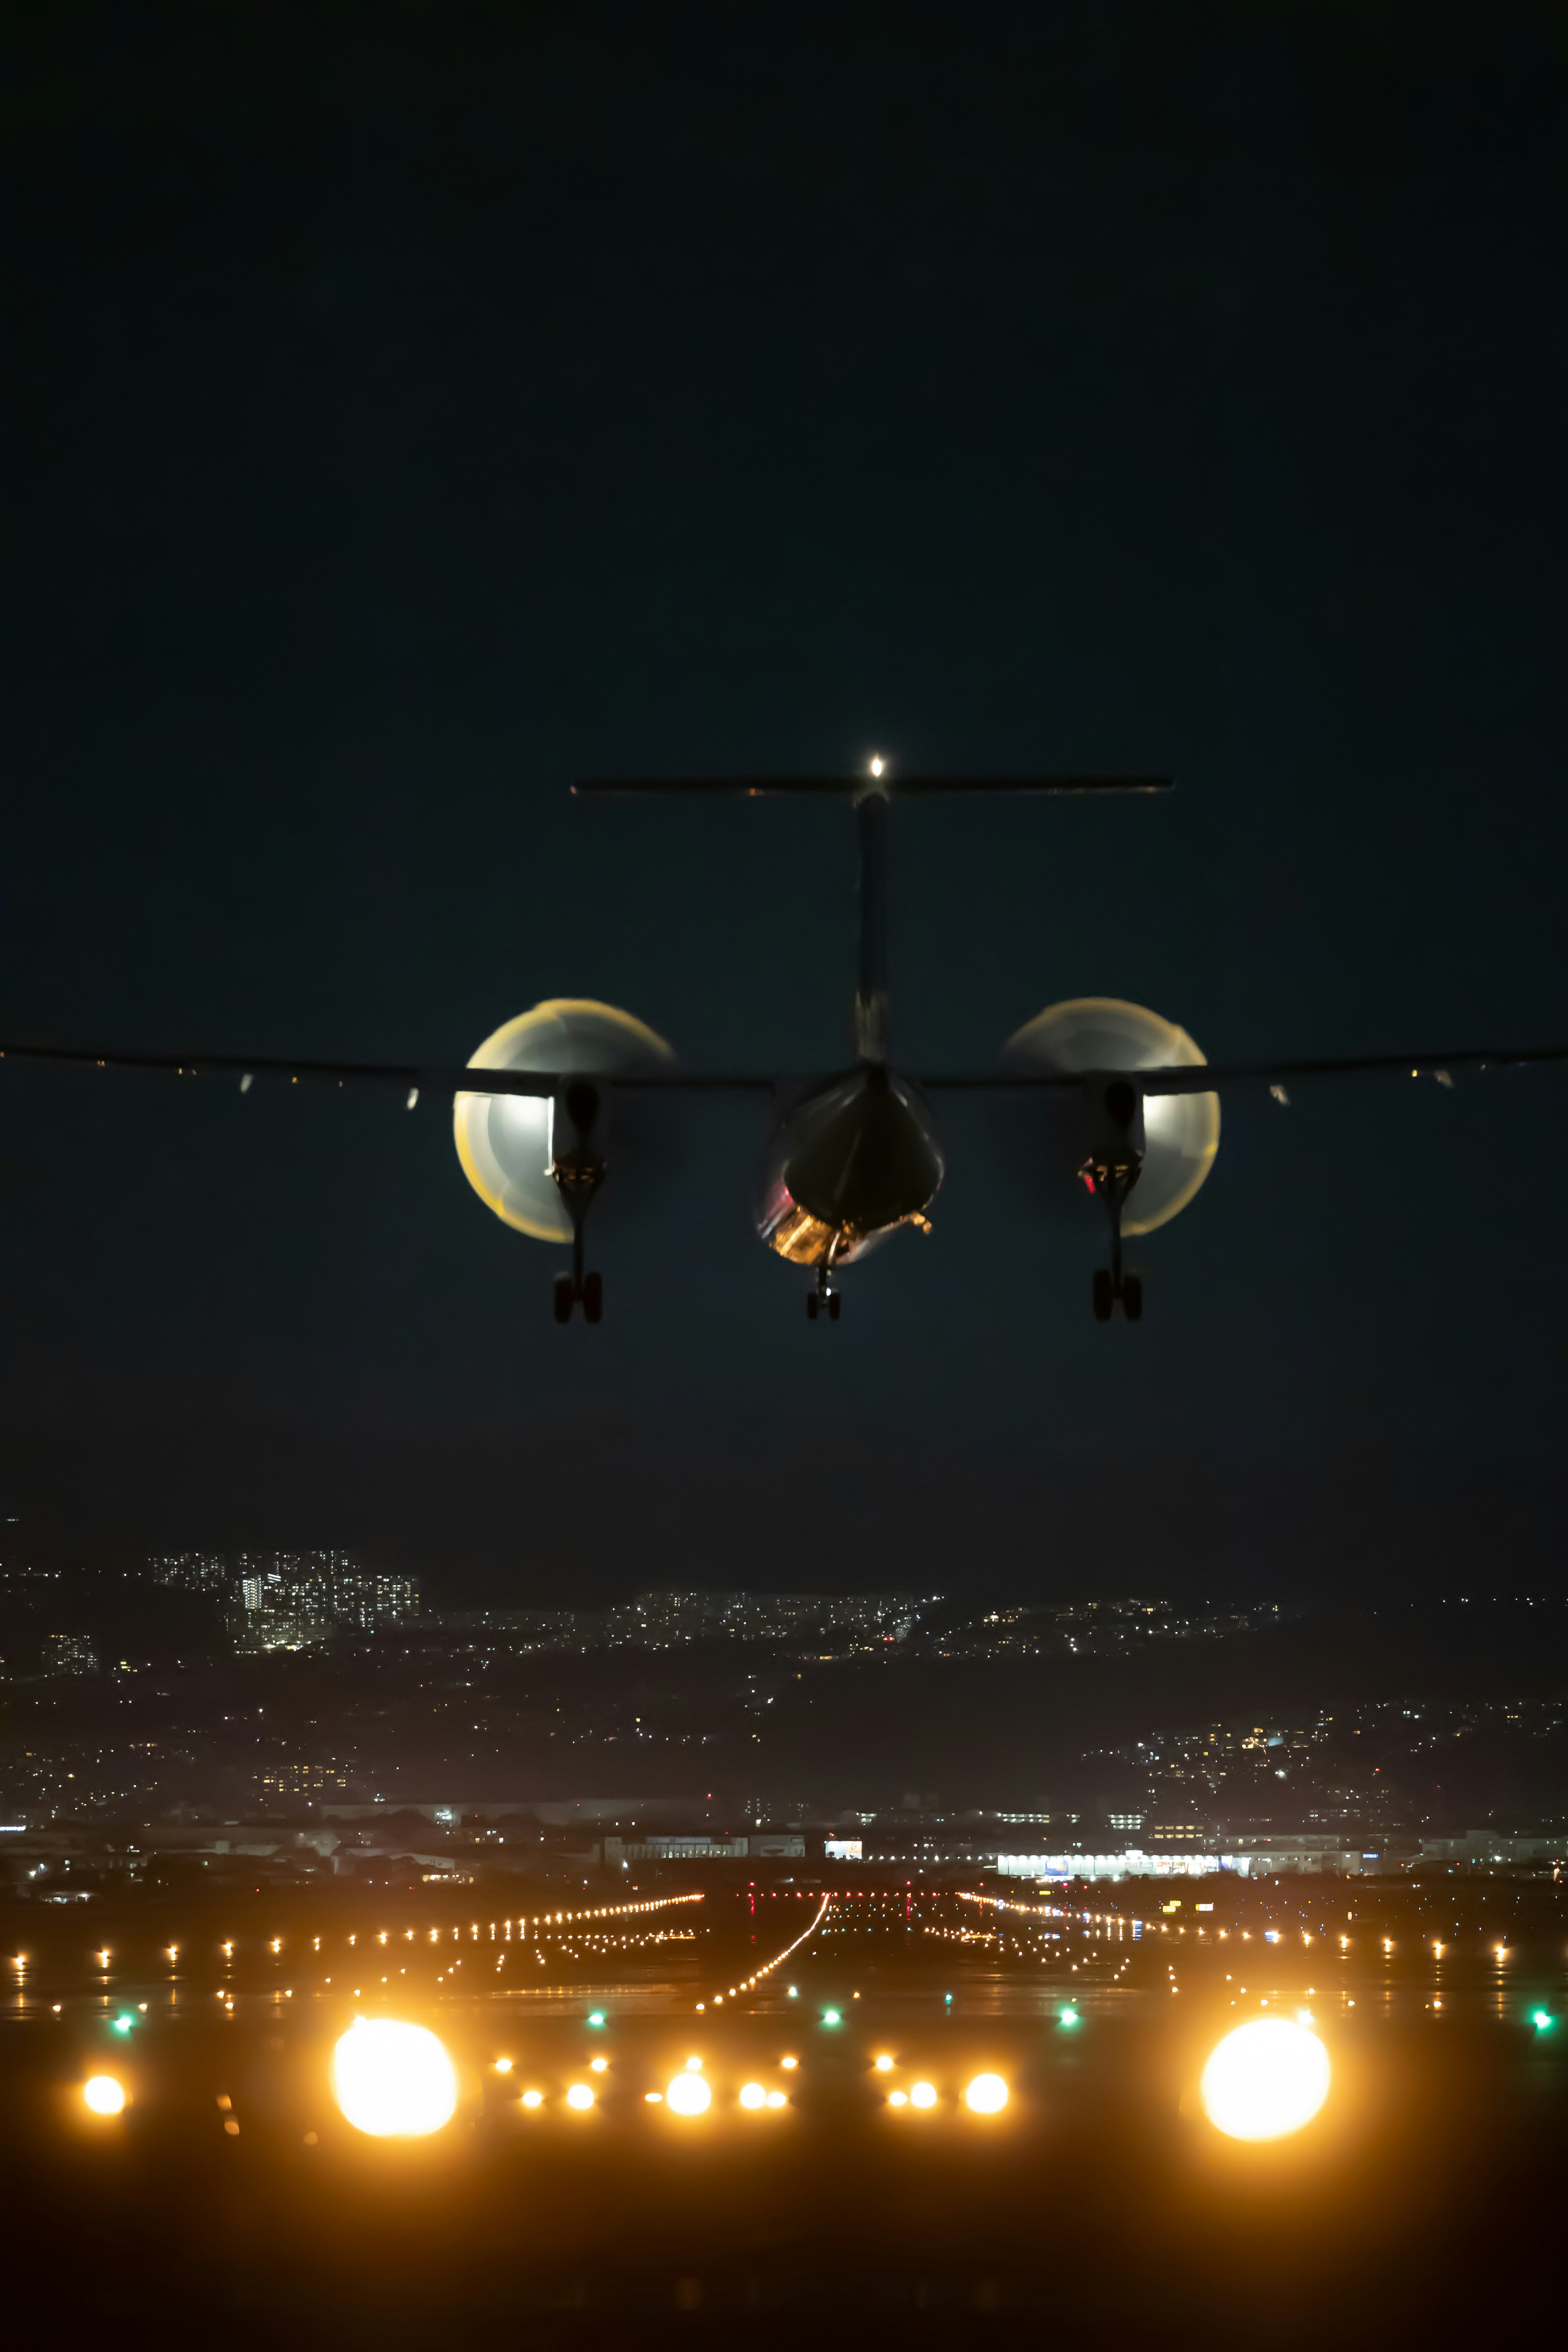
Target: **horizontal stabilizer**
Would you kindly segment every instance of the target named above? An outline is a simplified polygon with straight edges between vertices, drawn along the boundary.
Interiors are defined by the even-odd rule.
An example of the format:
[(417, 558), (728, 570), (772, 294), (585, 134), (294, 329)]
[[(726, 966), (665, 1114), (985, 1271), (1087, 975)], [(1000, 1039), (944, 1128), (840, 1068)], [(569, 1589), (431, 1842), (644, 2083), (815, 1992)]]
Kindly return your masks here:
[(679, 794), (751, 797), (809, 794), (854, 797), (887, 788), (897, 798), (926, 794), (1006, 793), (1027, 794), (1152, 793), (1173, 790), (1173, 779), (1152, 776), (1090, 775), (973, 777), (902, 775), (875, 780), (864, 773), (807, 777), (721, 777), (599, 778), (581, 780), (571, 788), (579, 796)]

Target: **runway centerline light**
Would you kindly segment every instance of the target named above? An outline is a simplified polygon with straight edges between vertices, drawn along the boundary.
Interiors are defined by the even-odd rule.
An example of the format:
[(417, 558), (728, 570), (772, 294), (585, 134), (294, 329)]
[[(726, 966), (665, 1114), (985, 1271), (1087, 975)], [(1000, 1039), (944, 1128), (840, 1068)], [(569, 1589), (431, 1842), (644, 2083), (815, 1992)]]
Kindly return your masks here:
[(106, 2116), (121, 2114), (126, 2104), (126, 2095), (121, 2084), (113, 2076), (99, 2075), (89, 2079), (83, 2086), (84, 2103), (93, 2114)]
[(674, 2113), (686, 2117), (694, 2117), (706, 2112), (710, 2105), (711, 2096), (710, 2087), (699, 2073), (684, 2072), (672, 2079), (666, 2090), (666, 2103)]
[(982, 2074), (972, 2080), (966, 2088), (965, 2102), (971, 2111), (979, 2114), (997, 2114), (1008, 2104), (1008, 2089), (1004, 2078), (993, 2074)]
[(450, 2058), (437, 2036), (423, 2027), (390, 2019), (357, 2020), (339, 2040), (333, 2051), (331, 2073), (334, 2095), (346, 2120), (358, 2130), (374, 2137), (423, 2137), (440, 2129), (450, 2120), (458, 2102), (458, 2078)]
[(1200, 2091), (1210, 2120), (1229, 2137), (1263, 2141), (1285, 2136), (1304, 2126), (1319, 2112), (1330, 2090), (1331, 2068), (1327, 2049), (1310, 2028), (1279, 2018), (1253, 2021), (1232, 2031), (1216, 2045), (1204, 2071)]

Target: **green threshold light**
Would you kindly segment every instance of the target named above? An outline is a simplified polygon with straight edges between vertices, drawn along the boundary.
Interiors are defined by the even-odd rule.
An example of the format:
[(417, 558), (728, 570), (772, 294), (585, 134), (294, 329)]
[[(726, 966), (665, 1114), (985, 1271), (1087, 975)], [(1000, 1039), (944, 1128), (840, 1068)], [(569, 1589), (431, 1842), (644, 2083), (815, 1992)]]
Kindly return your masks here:
[(112, 2030), (122, 2035), (129, 2033), (136, 2021), (133, 2015), (129, 2013), (122, 2013), (112, 2021)]
[(1540, 2008), (1532, 2012), (1531, 2021), (1538, 2032), (1552, 2030), (1556, 2021), (1552, 2014)]
[(590, 2027), (600, 2028), (605, 2024), (605, 2013), (601, 2011), (596, 2011), (589, 2013), (586, 2021)]
[(1059, 2022), (1062, 2027), (1068, 2029), (1076, 2028), (1080, 2022), (1079, 2013), (1073, 2007), (1067, 2007), (1060, 2012)]
[(840, 2011), (830, 2009), (823, 2013), (822, 2021), (826, 2027), (837, 2027), (842, 2022)]

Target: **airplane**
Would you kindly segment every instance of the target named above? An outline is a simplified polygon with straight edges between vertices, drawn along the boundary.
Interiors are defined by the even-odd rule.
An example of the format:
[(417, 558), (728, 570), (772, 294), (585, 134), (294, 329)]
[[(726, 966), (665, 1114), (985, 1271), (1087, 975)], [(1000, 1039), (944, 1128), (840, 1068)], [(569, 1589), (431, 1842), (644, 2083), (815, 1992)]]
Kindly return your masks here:
[(1021, 1094), (1038, 1102), (1037, 1164), (1094, 1202), (1107, 1220), (1110, 1264), (1094, 1269), (1090, 1299), (1096, 1320), (1142, 1318), (1142, 1278), (1125, 1265), (1124, 1242), (1164, 1225), (1196, 1196), (1218, 1151), (1221, 1090), (1259, 1085), (1283, 1104), (1295, 1079), (1352, 1073), (1425, 1076), (1451, 1087), (1454, 1071), (1568, 1061), (1564, 1044), (1210, 1065), (1186, 1032), (1147, 1008), (1113, 998), (1082, 998), (1047, 1007), (1010, 1038), (997, 1071), (909, 1075), (891, 1061), (888, 946), (889, 824), (895, 799), (931, 794), (1164, 794), (1174, 788), (1165, 776), (898, 777), (880, 753), (854, 774), (788, 777), (599, 778), (577, 782), (574, 794), (832, 795), (849, 803), (858, 844), (858, 960), (852, 1062), (817, 1076), (689, 1072), (661, 1036), (624, 1009), (591, 1000), (547, 1000), (492, 1033), (462, 1068), (17, 1043), (0, 1044), (0, 1059), (193, 1076), (236, 1072), (247, 1095), (258, 1078), (401, 1087), (411, 1110), (424, 1095), (451, 1096), (458, 1157), (473, 1189), (500, 1219), (532, 1239), (572, 1245), (572, 1266), (554, 1279), (554, 1320), (602, 1321), (603, 1277), (585, 1265), (586, 1219), (612, 1170), (611, 1108), (615, 1097), (688, 1091), (770, 1094), (777, 1110), (754, 1209), (758, 1237), (781, 1258), (809, 1270), (808, 1318), (840, 1319), (840, 1272), (906, 1226), (926, 1231), (947, 1164), (928, 1097), (948, 1092)]

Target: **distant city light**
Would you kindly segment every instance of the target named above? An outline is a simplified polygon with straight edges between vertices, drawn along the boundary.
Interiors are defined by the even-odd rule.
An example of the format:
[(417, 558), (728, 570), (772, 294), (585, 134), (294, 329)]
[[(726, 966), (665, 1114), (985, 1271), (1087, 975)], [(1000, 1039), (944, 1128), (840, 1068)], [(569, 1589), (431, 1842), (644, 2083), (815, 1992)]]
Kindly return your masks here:
[(1318, 2036), (1306, 2026), (1279, 2018), (1253, 2021), (1234, 2030), (1218, 2043), (1205, 2067), (1200, 2088), (1209, 2119), (1228, 2137), (1248, 2140), (1272, 2139), (1300, 2129), (1319, 2112), (1330, 2090), (1331, 2067), (1327, 2050)]
[(389, 2019), (358, 2019), (338, 2041), (332, 2057), (332, 2087), (341, 2111), (354, 2128), (373, 2137), (422, 2137), (440, 2129), (450, 2120), (458, 2103), (458, 2078), (450, 2058), (437, 2036), (422, 2027)]

